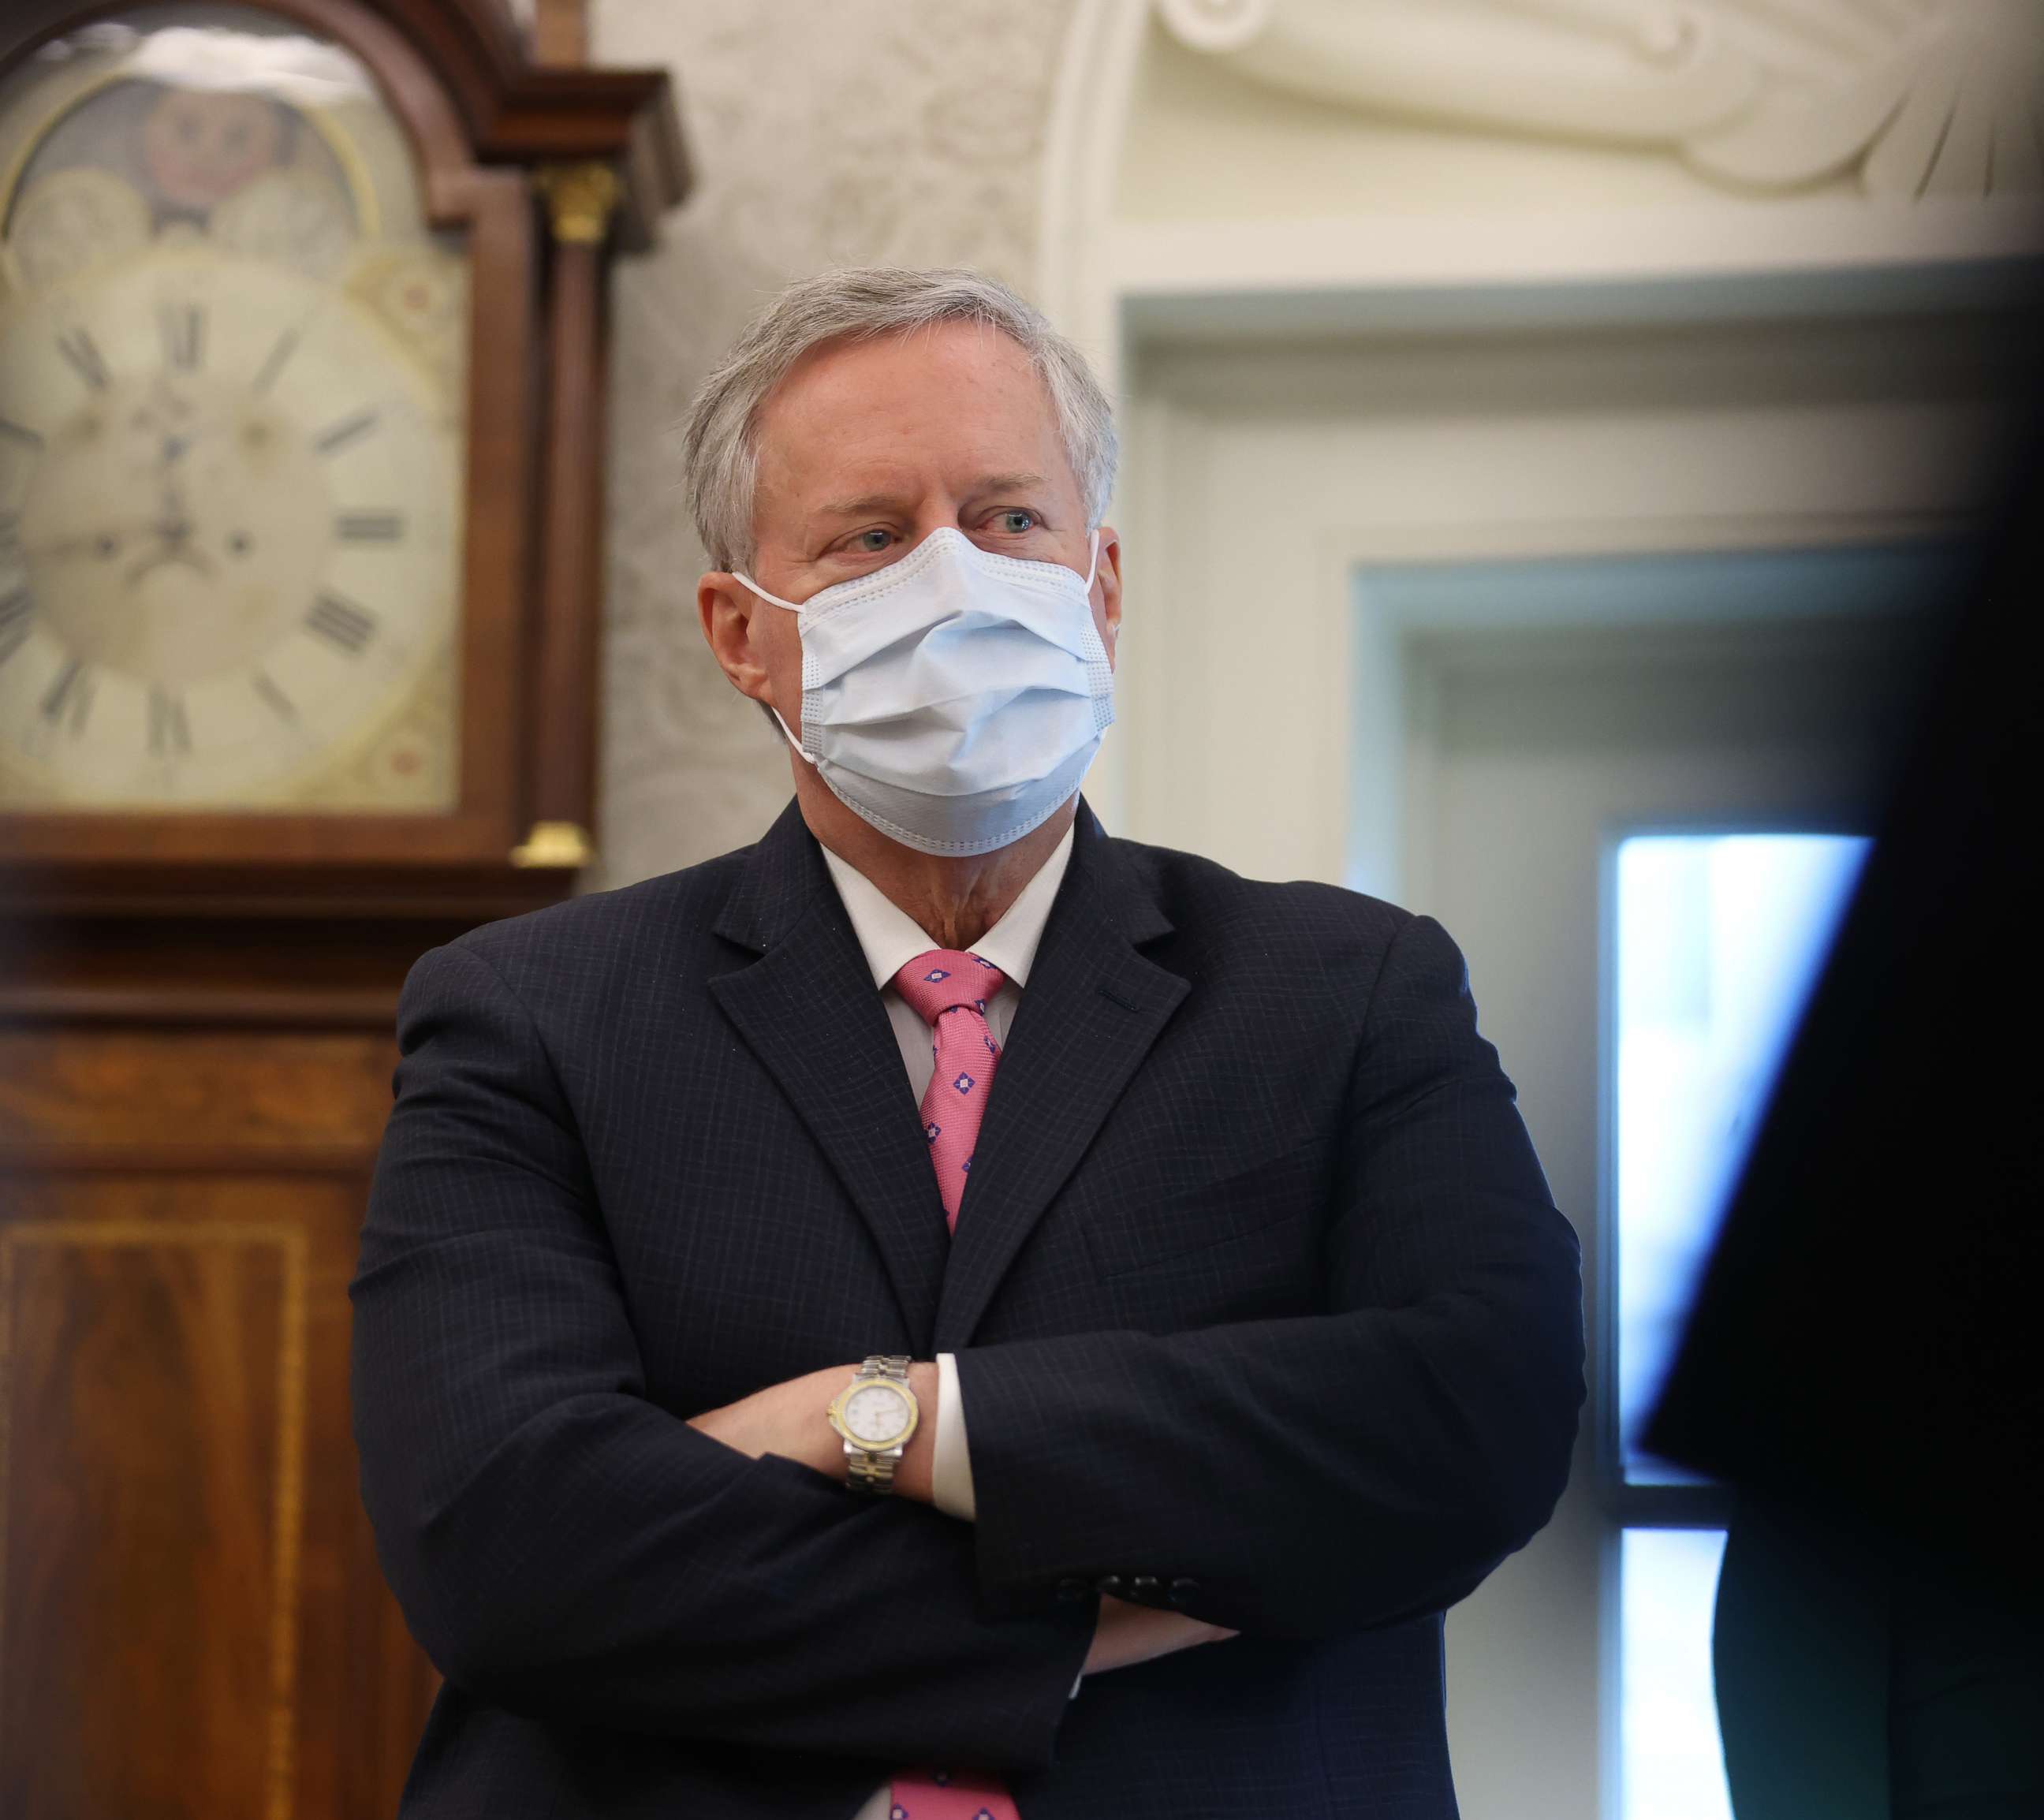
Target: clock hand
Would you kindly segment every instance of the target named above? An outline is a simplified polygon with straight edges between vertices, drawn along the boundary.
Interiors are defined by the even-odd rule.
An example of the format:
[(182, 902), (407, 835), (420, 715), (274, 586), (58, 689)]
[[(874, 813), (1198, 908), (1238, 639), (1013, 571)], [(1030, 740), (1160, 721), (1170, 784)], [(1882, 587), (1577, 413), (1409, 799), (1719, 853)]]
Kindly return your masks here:
[(129, 538), (162, 534), (160, 522), (140, 523), (129, 521), (94, 532), (42, 543), (25, 543), (21, 547), (25, 556), (35, 562), (60, 562), (94, 554), (106, 559), (118, 554), (121, 543)]
[(197, 550), (186, 547), (182, 540), (167, 544), (161, 551), (143, 559), (129, 570), (125, 580), (131, 588), (156, 569), (172, 563), (182, 563), (200, 575), (209, 578), (214, 572), (213, 565)]
[[(63, 561), (90, 555), (106, 560), (120, 554), (121, 545), (130, 539), (152, 536), (167, 547), (163, 551), (148, 559), (143, 566), (149, 566), (166, 558), (184, 561), (208, 574), (212, 567), (198, 551), (188, 548), (196, 527), (187, 511), (182, 490), (173, 482), (164, 486), (159, 516), (148, 521), (124, 520), (64, 538), (21, 545), (23, 555), (35, 561)], [(193, 439), (190, 435), (166, 440), (187, 448)]]
[(175, 414), (182, 420), (176, 428), (163, 428), (160, 433), (159, 467), (167, 472), (199, 442), (219, 437), (231, 430), (232, 420), (223, 410), (186, 406)]
[(180, 563), (208, 578), (214, 573), (213, 564), (190, 542), (194, 525), (186, 513), (181, 493), (175, 486), (165, 488), (164, 512), (170, 516), (153, 528), (163, 547), (130, 568), (125, 579), (131, 588), (154, 570), (170, 563)]
[(193, 527), (186, 502), (185, 493), (175, 481), (167, 480), (163, 490), (162, 517), (154, 528), (159, 536), (172, 546), (180, 545), (188, 539)]

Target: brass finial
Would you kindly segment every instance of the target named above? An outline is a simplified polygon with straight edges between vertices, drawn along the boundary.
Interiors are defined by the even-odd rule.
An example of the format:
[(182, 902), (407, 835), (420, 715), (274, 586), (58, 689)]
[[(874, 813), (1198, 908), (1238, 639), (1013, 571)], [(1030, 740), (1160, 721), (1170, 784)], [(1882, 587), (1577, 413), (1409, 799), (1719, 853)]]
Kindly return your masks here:
[(593, 847), (585, 831), (574, 823), (562, 820), (543, 820), (534, 823), (524, 842), (510, 851), (510, 862), (517, 867), (577, 869), (590, 864), (594, 857)]
[(558, 241), (576, 244), (598, 244), (606, 236), (611, 217), (621, 199), (621, 186), (616, 171), (608, 164), (593, 161), (544, 166), (534, 171), (534, 182), (548, 203), (552, 233)]

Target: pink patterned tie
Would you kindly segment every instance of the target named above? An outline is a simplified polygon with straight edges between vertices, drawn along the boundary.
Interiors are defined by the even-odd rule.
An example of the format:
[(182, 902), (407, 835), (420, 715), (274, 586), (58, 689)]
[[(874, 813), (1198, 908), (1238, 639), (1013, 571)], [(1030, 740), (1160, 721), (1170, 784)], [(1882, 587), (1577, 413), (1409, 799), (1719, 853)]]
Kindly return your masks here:
[(939, 949), (920, 954), (897, 972), (893, 982), (905, 1001), (933, 1027), (934, 1072), (921, 1103), (921, 1113), (947, 1219), (954, 1230), (999, 1054), (984, 1016), (986, 1007), (1004, 982), (1005, 976), (989, 963), (971, 954)]
[[(947, 1223), (954, 1231), (999, 1055), (985, 1017), (986, 1006), (1005, 981), (1001, 970), (970, 953), (939, 949), (920, 954), (897, 972), (893, 982), (904, 1000), (933, 1027), (934, 1069), (921, 1104), (922, 1118)], [(998, 1780), (975, 1772), (920, 1767), (898, 1772), (892, 1777), (890, 1820), (1020, 1820), (1014, 1801)]]

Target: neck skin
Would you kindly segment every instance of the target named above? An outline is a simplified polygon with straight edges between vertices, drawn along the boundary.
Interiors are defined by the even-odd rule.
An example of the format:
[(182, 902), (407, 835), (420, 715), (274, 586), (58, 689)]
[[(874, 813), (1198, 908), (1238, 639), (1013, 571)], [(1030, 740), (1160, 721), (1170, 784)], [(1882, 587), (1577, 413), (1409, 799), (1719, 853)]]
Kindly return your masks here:
[(805, 824), (820, 843), (863, 875), (941, 947), (967, 951), (996, 924), (1055, 850), (1076, 816), (1077, 796), (1040, 826), (1009, 846), (987, 854), (962, 858), (924, 854), (893, 840), (847, 808), (825, 786), (807, 762), (790, 751), (797, 797)]

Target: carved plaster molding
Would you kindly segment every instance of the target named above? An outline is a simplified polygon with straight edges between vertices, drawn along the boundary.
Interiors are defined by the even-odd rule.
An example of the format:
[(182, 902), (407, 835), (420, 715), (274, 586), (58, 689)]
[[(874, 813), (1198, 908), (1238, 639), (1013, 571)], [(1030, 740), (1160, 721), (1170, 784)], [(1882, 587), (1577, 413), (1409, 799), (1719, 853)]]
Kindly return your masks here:
[(2044, 192), (2044, 7), (2036, 0), (1154, 0), (1158, 15), (1178, 41), (1261, 84), (1354, 108), (1478, 129), (1673, 152), (1701, 176), (1729, 187), (1765, 193), (1796, 189), (1854, 171), (1869, 194), (1906, 199)]

